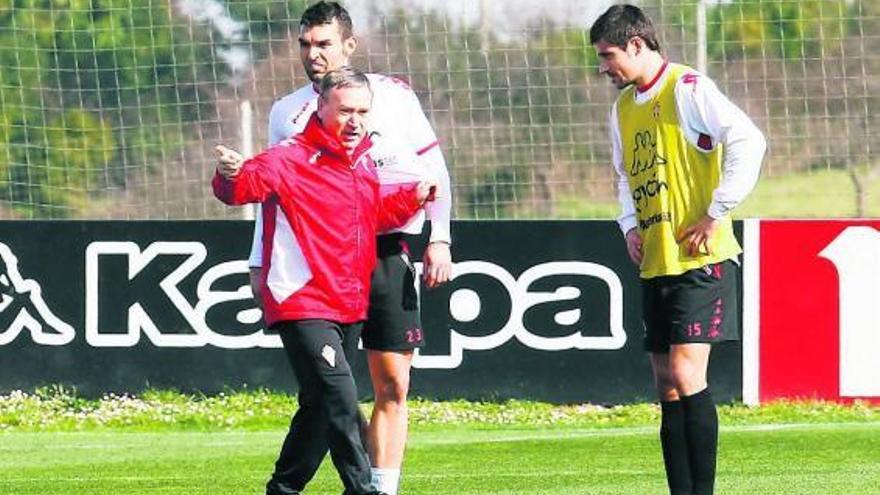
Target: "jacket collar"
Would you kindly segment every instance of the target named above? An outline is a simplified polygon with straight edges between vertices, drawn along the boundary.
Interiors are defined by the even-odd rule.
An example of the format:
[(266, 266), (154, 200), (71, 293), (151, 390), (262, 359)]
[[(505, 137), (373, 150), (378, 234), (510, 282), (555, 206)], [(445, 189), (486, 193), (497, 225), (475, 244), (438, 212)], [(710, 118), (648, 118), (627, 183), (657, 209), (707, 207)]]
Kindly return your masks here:
[(372, 142), (368, 133), (356, 148), (350, 157), (341, 143), (333, 136), (326, 131), (318, 118), (317, 111), (311, 116), (302, 133), (302, 138), (310, 144), (320, 149), (322, 153), (333, 155), (338, 159), (350, 164), (357, 163), (361, 158), (372, 146)]

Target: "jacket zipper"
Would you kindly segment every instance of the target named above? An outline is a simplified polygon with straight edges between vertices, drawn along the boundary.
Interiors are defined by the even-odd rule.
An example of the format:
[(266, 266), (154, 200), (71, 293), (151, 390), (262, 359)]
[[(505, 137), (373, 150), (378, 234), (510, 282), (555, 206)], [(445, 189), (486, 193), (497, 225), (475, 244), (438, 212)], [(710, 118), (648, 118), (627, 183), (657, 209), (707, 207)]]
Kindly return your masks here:
[[(357, 173), (357, 169), (362, 159), (367, 156), (365, 152), (356, 159), (352, 161), (350, 168), (352, 175), (353, 189), (355, 196), (355, 209), (356, 231), (356, 266), (361, 267), (363, 262), (362, 259), (362, 238), (361, 240), (362, 227), (360, 205), (361, 204), (358, 178)], [(363, 287), (358, 277), (357, 288), (358, 301), (363, 301)]]
[[(360, 204), (360, 192), (358, 188), (357, 173), (357, 166), (360, 158), (353, 162), (350, 170), (352, 174), (353, 184), (353, 190), (355, 194), (355, 209), (356, 231), (356, 267), (362, 267), (361, 244), (361, 233)], [(362, 298), (363, 287), (361, 287), (360, 279), (358, 279), (357, 288), (358, 301), (360, 302)]]

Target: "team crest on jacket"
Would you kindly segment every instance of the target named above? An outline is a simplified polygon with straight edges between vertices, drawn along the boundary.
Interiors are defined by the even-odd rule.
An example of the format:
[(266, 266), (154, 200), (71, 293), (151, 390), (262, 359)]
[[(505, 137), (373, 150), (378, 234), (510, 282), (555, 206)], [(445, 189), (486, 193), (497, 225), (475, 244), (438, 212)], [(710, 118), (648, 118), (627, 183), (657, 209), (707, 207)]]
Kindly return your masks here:
[(325, 360), (331, 367), (335, 367), (336, 363), (335, 361), (336, 351), (332, 347), (328, 345), (324, 345), (321, 352), (322, 356)]

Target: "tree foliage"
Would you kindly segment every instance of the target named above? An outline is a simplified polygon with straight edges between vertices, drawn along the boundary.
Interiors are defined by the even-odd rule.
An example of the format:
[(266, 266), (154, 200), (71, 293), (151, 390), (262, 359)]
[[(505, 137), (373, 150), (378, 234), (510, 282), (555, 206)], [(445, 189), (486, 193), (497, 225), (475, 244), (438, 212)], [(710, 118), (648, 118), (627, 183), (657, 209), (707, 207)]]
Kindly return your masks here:
[[(217, 51), (234, 47), (246, 50), (255, 65), (266, 61), (272, 43), (295, 43), (296, 23), (309, 0), (220, 0), (231, 17), (246, 24), (247, 36), (233, 42), (220, 36), (209, 23), (193, 21), (181, 13), (179, 0), (0, 0), (0, 203), (12, 206), (22, 217), (60, 217), (76, 215), (83, 204), (107, 191), (138, 190), (161, 181), (168, 197), (192, 194), (191, 204), (210, 201), (200, 176), (190, 174), (192, 185), (174, 184), (178, 165), (197, 154), (198, 141), (221, 127), (220, 113), (231, 114), (239, 82)], [(583, 195), (587, 187), (610, 189), (608, 175), (607, 110), (616, 93), (596, 72), (597, 58), (588, 38), (588, 26), (559, 25), (539, 17), (515, 34), (453, 19), (446, 10), (417, 11), (406, 1), (403, 8), (371, 17), (368, 25), (355, 26), (363, 41), (355, 66), (409, 78), (434, 123), (455, 180), (459, 216), (478, 218), (553, 216), (561, 197)], [(709, 72), (721, 83), (740, 84), (742, 94), (763, 95), (768, 135), (785, 135), (785, 145), (791, 168), (863, 160), (876, 143), (874, 128), (874, 78), (853, 78), (852, 74), (870, 74), (877, 37), (873, 35), (880, 3), (861, 0), (726, 0), (707, 3), (709, 65), (725, 71)], [(694, 0), (641, 2), (657, 21), (674, 58), (692, 53), (696, 10)], [(251, 84), (253, 101), (270, 100), (289, 84)], [(277, 66), (257, 66), (254, 75), (275, 75)], [(821, 58), (823, 77), (807, 74)], [(869, 145), (855, 144), (848, 132), (864, 136)], [(759, 73), (758, 92), (744, 90)], [(847, 116), (846, 126), (829, 123), (836, 116)], [(748, 76), (720, 79), (739, 69)], [(828, 92), (835, 83), (846, 90)], [(778, 70), (785, 78), (765, 75)]]
[(753, 0), (732, 0), (712, 6), (708, 12), (708, 49), (710, 57), (719, 60), (729, 60), (748, 57), (766, 57), (774, 59), (793, 60), (823, 57), (835, 52), (844, 38), (857, 27), (852, 23), (857, 16), (857, 3), (845, 0), (769, 0), (757, 2)]
[[(207, 120), (212, 116), (215, 84), (222, 83), (227, 74), (211, 50), (224, 40), (215, 40), (210, 27), (192, 23), (174, 10), (173, 1), (92, 0), (0, 0), (0, 102), (0, 197), (26, 216), (68, 216), (82, 195), (126, 187), (128, 177), (135, 173), (150, 174), (163, 157), (180, 147), (193, 122)], [(234, 4), (235, 14), (249, 20), (250, 48), (265, 46), (264, 38), (287, 26), (282, 20), (297, 15), (302, 3), (263, 0)]]

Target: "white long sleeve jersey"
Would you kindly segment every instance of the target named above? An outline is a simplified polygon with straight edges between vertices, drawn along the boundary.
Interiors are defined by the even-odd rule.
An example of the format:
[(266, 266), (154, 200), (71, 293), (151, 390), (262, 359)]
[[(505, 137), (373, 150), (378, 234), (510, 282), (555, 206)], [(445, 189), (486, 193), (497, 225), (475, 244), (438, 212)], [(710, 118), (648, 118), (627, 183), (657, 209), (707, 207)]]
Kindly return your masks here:
[[(755, 186), (759, 177), (761, 165), (767, 145), (764, 136), (747, 115), (721, 92), (710, 78), (695, 71), (690, 71), (676, 82), (675, 91), (676, 105), (680, 124), (689, 143), (697, 148), (701, 135), (711, 138), (712, 143), (723, 143), (722, 176), (719, 185), (713, 192), (712, 200), (706, 214), (713, 218), (721, 218), (742, 202)], [(618, 177), (618, 199), (622, 209), (617, 221), (624, 234), (637, 226), (635, 207), (627, 179), (628, 175), (622, 161), (622, 147), (616, 102), (610, 114), (610, 136), (612, 144), (612, 161)], [(663, 86), (664, 79), (669, 76), (668, 66), (664, 66), (664, 72), (646, 90), (634, 92), (637, 105), (648, 103)]]
[[(426, 216), (431, 223), (430, 242), (451, 242), (450, 226), (452, 198), (449, 173), (436, 136), (420, 105), (418, 98), (406, 83), (393, 77), (376, 74), (368, 74), (373, 97), (368, 126), (374, 145), (370, 153), (378, 168), (380, 182), (383, 186), (418, 181), (430, 177), (439, 182), (441, 193), (437, 200), (430, 202), (406, 225), (396, 231), (414, 234), (421, 233)], [(272, 146), (301, 132), (311, 116), (317, 110), (318, 94), (313, 84), (309, 84), (280, 99), (273, 104), (269, 115), (268, 144)], [(250, 267), (262, 267), (263, 222), (262, 210), (258, 208), (249, 263)], [(282, 230), (287, 226), (281, 225)]]

